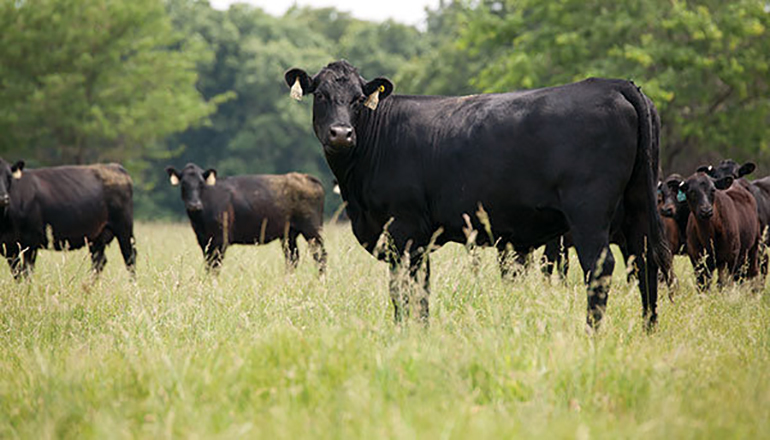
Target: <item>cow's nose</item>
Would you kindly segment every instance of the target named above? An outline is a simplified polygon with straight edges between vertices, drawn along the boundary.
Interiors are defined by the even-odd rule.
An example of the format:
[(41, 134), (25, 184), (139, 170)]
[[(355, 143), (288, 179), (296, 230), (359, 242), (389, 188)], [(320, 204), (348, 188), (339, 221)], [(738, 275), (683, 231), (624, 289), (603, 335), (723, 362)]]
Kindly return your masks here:
[(345, 126), (339, 125), (334, 125), (330, 127), (329, 138), (329, 143), (333, 146), (344, 147), (348, 147), (354, 144), (354, 132), (352, 127)]
[(700, 215), (701, 219), (705, 220), (711, 218), (713, 215), (713, 209), (711, 208), (707, 208), (709, 209), (704, 209), (700, 211)]
[(673, 217), (674, 215), (673, 208), (670, 206), (664, 206), (661, 210), (661, 214), (666, 217)]
[(203, 207), (201, 202), (189, 202), (191, 203), (187, 203), (187, 210), (190, 211), (201, 211)]
[(0, 196), (0, 206), (6, 206), (10, 204), (10, 199), (9, 195), (5, 194), (7, 195)]

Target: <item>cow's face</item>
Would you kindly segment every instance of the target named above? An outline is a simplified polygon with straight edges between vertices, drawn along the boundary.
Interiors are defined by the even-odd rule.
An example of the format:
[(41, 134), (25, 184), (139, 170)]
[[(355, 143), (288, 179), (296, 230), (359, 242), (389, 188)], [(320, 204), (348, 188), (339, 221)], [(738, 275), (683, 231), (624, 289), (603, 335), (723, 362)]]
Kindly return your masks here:
[(203, 204), (201, 200), (201, 192), (208, 187), (216, 185), (216, 170), (210, 169), (204, 171), (195, 164), (187, 164), (180, 173), (174, 167), (170, 166), (166, 168), (171, 185), (181, 187), (181, 197), (185, 205), (186, 210), (190, 212), (197, 212), (203, 210)]
[(10, 192), (12, 187), (17, 180), (21, 179), (25, 163), (22, 161), (18, 161), (12, 165), (0, 158), (0, 208), (4, 209), (10, 205)]
[(393, 85), (387, 78), (377, 78), (368, 82), (361, 77), (356, 68), (343, 60), (329, 64), (312, 78), (303, 70), (294, 68), (286, 72), (285, 81), (291, 89), (291, 96), (298, 99), (307, 94), (313, 94), (313, 124), (314, 132), (326, 151), (331, 153), (346, 150), (355, 147), (357, 139), (356, 123), (363, 112), (376, 111), (379, 102), (388, 97), (393, 89)]
[(658, 184), (658, 207), (659, 211), (662, 216), (674, 218), (687, 202), (684, 194), (679, 187), (684, 180), (679, 174), (672, 174), (663, 181)]
[(713, 216), (715, 195), (717, 190), (724, 190), (729, 188), (734, 180), (732, 176), (726, 176), (719, 179), (714, 179), (702, 172), (697, 172), (681, 184), (680, 188), (685, 195), (690, 210), (699, 220), (708, 220)]
[(751, 173), (755, 170), (756, 166), (753, 162), (747, 162), (742, 165), (740, 165), (731, 159), (725, 159), (718, 166), (714, 167), (710, 165), (699, 167), (697, 171), (705, 173), (714, 179), (720, 179), (726, 176), (731, 176), (735, 180)]

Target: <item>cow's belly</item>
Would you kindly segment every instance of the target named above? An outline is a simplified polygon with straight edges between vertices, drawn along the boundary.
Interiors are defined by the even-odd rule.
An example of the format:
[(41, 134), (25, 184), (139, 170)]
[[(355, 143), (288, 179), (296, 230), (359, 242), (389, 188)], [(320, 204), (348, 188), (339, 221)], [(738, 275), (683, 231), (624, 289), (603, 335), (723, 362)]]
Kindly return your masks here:
[(286, 232), (287, 223), (285, 220), (273, 217), (267, 217), (243, 219), (238, 218), (234, 227), (234, 231), (230, 235), (230, 243), (237, 244), (261, 244), (268, 243), (279, 238), (283, 237)]
[[(549, 208), (536, 208), (520, 206), (497, 207), (493, 206), (487, 206), (482, 214), (478, 209), (455, 213), (452, 218), (436, 221), (436, 228), (441, 227), (444, 231), (438, 243), (453, 242), (466, 243), (467, 223), (463, 214), (467, 214), (468, 219), (477, 233), (476, 243), (480, 245), (504, 244), (510, 243), (518, 249), (540, 246), (549, 240), (564, 233), (569, 229), (565, 217), (560, 211)], [(488, 224), (491, 228), (491, 238), (487, 228)]]
[(58, 250), (69, 249), (76, 249), (96, 240), (104, 231), (108, 223), (108, 214), (106, 206), (90, 206), (85, 209), (76, 209), (79, 207), (72, 207), (72, 209), (56, 214), (47, 213), (44, 223), (45, 233), (47, 237), (49, 233), (48, 227), (52, 235), (54, 248)]

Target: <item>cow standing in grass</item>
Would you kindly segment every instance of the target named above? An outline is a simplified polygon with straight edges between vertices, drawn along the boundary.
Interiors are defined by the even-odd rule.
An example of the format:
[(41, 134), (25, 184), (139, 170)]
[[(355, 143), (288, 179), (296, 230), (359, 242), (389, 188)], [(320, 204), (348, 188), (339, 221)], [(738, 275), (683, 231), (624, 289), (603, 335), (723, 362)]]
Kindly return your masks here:
[(696, 284), (701, 291), (709, 286), (714, 270), (718, 270), (719, 284), (724, 285), (731, 279), (737, 280), (758, 276), (758, 250), (760, 239), (760, 228), (755, 199), (742, 185), (733, 185), (733, 176), (727, 176), (714, 180), (703, 172), (697, 172), (684, 181), (680, 188), (685, 195), (690, 211), (687, 228), (687, 251), (696, 273)]
[(113, 238), (117, 238), (125, 264), (130, 272), (134, 273), (136, 254), (133, 233), (133, 221), (132, 180), (124, 168), (117, 164), (101, 164), (85, 166), (66, 166), (25, 170), (23, 160), (10, 165), (0, 158), (0, 251), (7, 260), (15, 278), (30, 274), (34, 267), (38, 251), (52, 245), (55, 250), (77, 249), (86, 245), (90, 249), (93, 271), (100, 274), (106, 263), (105, 248)]
[(763, 276), (768, 275), (768, 249), (770, 246), (770, 233), (768, 233), (768, 227), (770, 227), (770, 176), (768, 176), (751, 181), (743, 177), (750, 174), (755, 170), (756, 166), (753, 162), (747, 162), (741, 165), (730, 159), (726, 159), (716, 166), (702, 166), (697, 170), (704, 172), (714, 179), (719, 179), (726, 176), (730, 176), (734, 178), (735, 182), (747, 189), (754, 197), (757, 205), (757, 212), (759, 217), (761, 238), (760, 245), (760, 269)]
[[(496, 245), (499, 250), (535, 248), (570, 230), (588, 285), (587, 323), (596, 326), (604, 314), (614, 260), (609, 248), (610, 225), (621, 204), (624, 211), (622, 228), (629, 254), (636, 256), (644, 314), (649, 325), (657, 320), (657, 267), (668, 273), (670, 258), (656, 207), (657, 158), (652, 157), (657, 140), (648, 99), (630, 81), (593, 79), (558, 87), (509, 93), (457, 97), (392, 95), (393, 83), (382, 77), (367, 82), (349, 62), (333, 62), (311, 77), (302, 69), (290, 69), (284, 76), (294, 98), (313, 94), (313, 129), (323, 148), (326, 159), (339, 184), (355, 236), (367, 250), (388, 261), (391, 268), (391, 296), (397, 322), (408, 309), (409, 298), (399, 281), (401, 263), (407, 263), (411, 279), (422, 286), (419, 302), (420, 317), (429, 316), (429, 246), (453, 242), (466, 243), (464, 214), (478, 231), (478, 244)], [(385, 252), (376, 244), (383, 235)]]
[(681, 175), (675, 173), (670, 175), (660, 183), (658, 187), (659, 199), (659, 209), (672, 253), (676, 255), (687, 255), (687, 226), (690, 215), (690, 208), (687, 202), (684, 192), (682, 192), (681, 185), (684, 179)]
[(198, 242), (203, 252), (209, 270), (220, 268), (227, 247), (231, 244), (264, 244), (281, 238), (288, 269), (297, 267), (299, 257), (297, 238), (301, 234), (308, 243), (321, 272), (325, 272), (326, 254), (322, 237), (324, 197), (324, 191), (320, 181), (316, 178), (307, 174), (291, 173), (284, 175), (248, 175), (218, 178), (215, 169), (204, 170), (194, 164), (187, 164), (180, 172), (171, 166), (166, 168), (171, 184), (181, 186), (181, 196)]

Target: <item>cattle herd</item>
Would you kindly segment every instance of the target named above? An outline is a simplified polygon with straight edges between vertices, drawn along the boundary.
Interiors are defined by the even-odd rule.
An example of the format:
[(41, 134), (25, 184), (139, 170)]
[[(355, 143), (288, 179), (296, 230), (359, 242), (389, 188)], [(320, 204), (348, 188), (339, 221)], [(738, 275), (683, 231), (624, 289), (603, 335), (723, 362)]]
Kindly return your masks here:
[[(545, 244), (549, 268), (559, 265), (566, 247), (574, 246), (587, 283), (587, 324), (597, 326), (605, 312), (614, 260), (608, 244), (617, 243), (639, 288), (646, 325), (653, 326), (657, 319), (658, 281), (673, 281), (672, 254), (687, 254), (694, 268), (698, 288), (707, 288), (716, 270), (719, 284), (767, 276), (768, 267), (766, 227), (770, 224), (770, 177), (751, 181), (744, 179), (756, 166), (726, 160), (715, 166), (703, 166), (686, 179), (675, 173), (659, 182), (660, 119), (653, 103), (630, 81), (593, 78), (564, 86), (507, 93), (453, 97), (394, 95), (392, 83), (385, 77), (367, 81), (346, 60), (331, 63), (312, 76), (300, 69), (287, 70), (284, 78), (295, 100), (312, 94), (313, 129), (340, 190), (355, 237), (366, 250), (390, 265), (390, 291), (396, 322), (410, 313), (409, 301), (415, 298), (421, 319), (429, 318), (430, 251), (448, 242), (468, 243), (468, 229), (478, 230), (474, 244), (496, 247), (503, 274), (512, 255), (522, 256)], [(133, 274), (136, 260), (133, 226), (132, 179), (119, 164), (68, 166), (25, 170), (23, 160), (12, 164), (0, 159), (0, 246), (15, 278), (22, 279), (33, 270), (38, 250), (89, 248), (94, 272), (99, 273), (106, 263), (105, 248), (115, 237), (128, 270)], [(280, 238), (289, 269), (298, 263), (297, 239), (304, 236), (322, 274), (326, 269), (326, 253), (322, 236), (324, 190), (319, 180), (307, 174), (218, 176), (216, 170), (188, 164), (182, 170), (166, 167), (170, 184), (178, 187), (208, 270), (217, 271), (229, 244), (264, 244)], [(404, 285), (417, 286), (417, 295)]]

